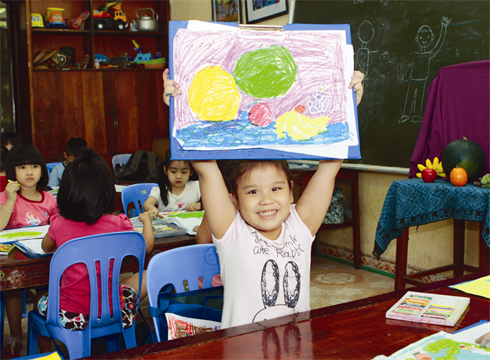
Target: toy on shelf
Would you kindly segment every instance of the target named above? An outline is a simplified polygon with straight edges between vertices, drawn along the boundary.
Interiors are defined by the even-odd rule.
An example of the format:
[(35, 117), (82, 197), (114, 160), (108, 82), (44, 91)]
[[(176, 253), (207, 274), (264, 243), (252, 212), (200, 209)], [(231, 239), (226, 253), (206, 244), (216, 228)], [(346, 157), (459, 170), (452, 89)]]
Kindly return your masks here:
[(31, 26), (33, 27), (44, 28), (44, 24), (42, 15), (38, 13), (31, 13)]
[(134, 39), (132, 41), (134, 45), (134, 50), (138, 53), (133, 61), (133, 62), (140, 65), (144, 65), (146, 69), (164, 69), (166, 62), (166, 58), (162, 57), (161, 53), (157, 53), (154, 60), (151, 52), (147, 53), (143, 53), (143, 50)]
[(68, 21), (68, 28), (75, 30), (83, 30), (84, 26), (85, 20), (89, 17), (90, 13), (87, 9), (78, 16)]
[(65, 9), (61, 8), (57, 8), (51, 7), (46, 9), (46, 22), (45, 27), (50, 28), (59, 28), (66, 29), (67, 27), (63, 17)]
[(106, 29), (110, 29), (123, 30), (128, 27), (128, 24), (125, 12), (121, 8), (121, 1), (109, 1), (102, 5), (97, 9), (93, 9), (94, 28), (100, 30)]

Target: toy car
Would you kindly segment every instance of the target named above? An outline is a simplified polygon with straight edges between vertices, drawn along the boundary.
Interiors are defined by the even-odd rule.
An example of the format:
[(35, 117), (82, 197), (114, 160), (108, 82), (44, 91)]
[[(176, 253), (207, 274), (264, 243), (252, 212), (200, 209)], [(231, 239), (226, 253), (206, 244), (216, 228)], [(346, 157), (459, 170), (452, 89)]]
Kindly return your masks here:
[(41, 14), (35, 13), (31, 13), (31, 26), (33, 27), (37, 27), (44, 28), (43, 18)]
[(65, 10), (61, 8), (47, 8), (47, 12), (46, 27), (51, 28), (67, 28), (67, 26), (63, 18), (63, 15)]

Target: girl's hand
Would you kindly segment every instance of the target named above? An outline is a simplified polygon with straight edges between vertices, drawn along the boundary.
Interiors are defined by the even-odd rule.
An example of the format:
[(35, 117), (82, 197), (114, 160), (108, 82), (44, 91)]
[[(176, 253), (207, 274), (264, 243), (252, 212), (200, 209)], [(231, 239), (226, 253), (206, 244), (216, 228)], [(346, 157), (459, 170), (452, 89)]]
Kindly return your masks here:
[(182, 91), (178, 89), (180, 88), (179, 84), (169, 78), (169, 71), (167, 67), (163, 73), (164, 88), (163, 99), (166, 105), (169, 106), (170, 97), (173, 96), (182, 94)]
[(197, 211), (201, 210), (201, 204), (199, 203), (191, 203), (186, 207), (186, 211)]
[(364, 74), (361, 72), (356, 70), (351, 78), (351, 81), (348, 87), (350, 89), (354, 88), (355, 94), (356, 92), (357, 106), (360, 103), (363, 95), (363, 86), (362, 82), (364, 78)]
[(17, 197), (17, 193), (20, 189), (20, 184), (16, 181), (10, 181), (5, 188), (5, 192), (7, 193), (7, 200), (11, 200), (15, 202)]
[(490, 332), (487, 333), (481, 336), (477, 339), (476, 338), (476, 343), (481, 344), (479, 345), (483, 348), (484, 347), (490, 348)]
[(147, 211), (144, 213), (151, 215), (152, 218), (159, 216), (157, 217), (164, 217), (160, 215), (158, 208), (155, 208), (154, 206), (154, 208)]
[(154, 216), (149, 213), (151, 212), (142, 212), (144, 213), (140, 213), (139, 218), (140, 222), (144, 225), (153, 223), (152, 222), (152, 220)]

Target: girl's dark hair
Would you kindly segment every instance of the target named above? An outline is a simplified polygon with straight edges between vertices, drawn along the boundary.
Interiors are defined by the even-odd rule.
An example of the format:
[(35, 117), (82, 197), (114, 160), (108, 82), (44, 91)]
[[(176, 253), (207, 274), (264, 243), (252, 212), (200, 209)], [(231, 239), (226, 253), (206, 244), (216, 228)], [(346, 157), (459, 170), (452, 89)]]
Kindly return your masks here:
[(231, 191), (236, 194), (237, 192), (237, 184), (240, 179), (246, 174), (256, 167), (264, 166), (266, 164), (270, 164), (276, 167), (277, 171), (283, 171), (285, 174), (288, 181), (288, 185), (291, 189), (293, 178), (293, 176), (289, 168), (287, 161), (283, 160), (244, 160), (233, 162), (227, 172), (227, 176), (225, 177), (225, 183), (228, 176), (232, 180), (228, 182), (231, 187)]
[(41, 166), (41, 177), (36, 185), (36, 189), (40, 191), (45, 189), (49, 181), (49, 178), (45, 161), (43, 156), (36, 147), (30, 144), (22, 144), (14, 146), (9, 152), (5, 164), (5, 170), (7, 179), (16, 182), (15, 167), (26, 165), (37, 165)]
[[(168, 192), (171, 191), (171, 185), (168, 176), (165, 172), (165, 168), (168, 172), (170, 166), (171, 160), (171, 155), (170, 150), (167, 150), (165, 157), (165, 160), (158, 165), (158, 182), (160, 190), (160, 196), (164, 206), (167, 206), (169, 202)], [(189, 165), (191, 173), (194, 173), (191, 163), (188, 161), (186, 161)]]
[(58, 207), (60, 211), (60, 215), (67, 219), (79, 222), (86, 222), (88, 226), (96, 223), (100, 217), (113, 211), (116, 203), (116, 193), (112, 173), (108, 166), (101, 157), (93, 149), (87, 148), (82, 150), (80, 155), (67, 165), (62, 177), (57, 197)]

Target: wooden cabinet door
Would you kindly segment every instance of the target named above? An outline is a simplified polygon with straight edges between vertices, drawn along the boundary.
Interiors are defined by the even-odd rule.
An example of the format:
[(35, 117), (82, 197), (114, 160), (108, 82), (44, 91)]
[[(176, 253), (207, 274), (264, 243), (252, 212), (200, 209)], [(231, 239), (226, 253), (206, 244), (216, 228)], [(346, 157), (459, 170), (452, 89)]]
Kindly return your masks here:
[(148, 71), (102, 70), (100, 71), (33, 71), (33, 143), (43, 154), (47, 162), (61, 161), (66, 143), (71, 137), (81, 137), (87, 140), (88, 145), (95, 150), (109, 163), (113, 155), (119, 153), (132, 153), (138, 150), (151, 150), (154, 138), (169, 137), (168, 108), (163, 102), (163, 84), (161, 71)]
[(33, 143), (43, 154), (47, 162), (63, 160), (63, 154), (66, 143), (70, 138), (79, 137), (86, 139), (88, 144), (102, 156), (112, 153), (116, 150), (108, 140), (114, 131), (112, 127), (106, 128), (105, 101), (103, 91), (103, 76), (102, 72), (86, 71), (34, 71), (33, 76), (33, 106), (32, 125)]
[(139, 71), (112, 71), (114, 89), (104, 88), (104, 93), (110, 96), (108, 93), (113, 92), (115, 101), (117, 128), (117, 138), (116, 140), (118, 153), (133, 153), (139, 150), (145, 150), (152, 151), (153, 138), (161, 138), (169, 136), (168, 116), (168, 108), (163, 102), (163, 83), (161, 71), (150, 71), (143, 70)]

